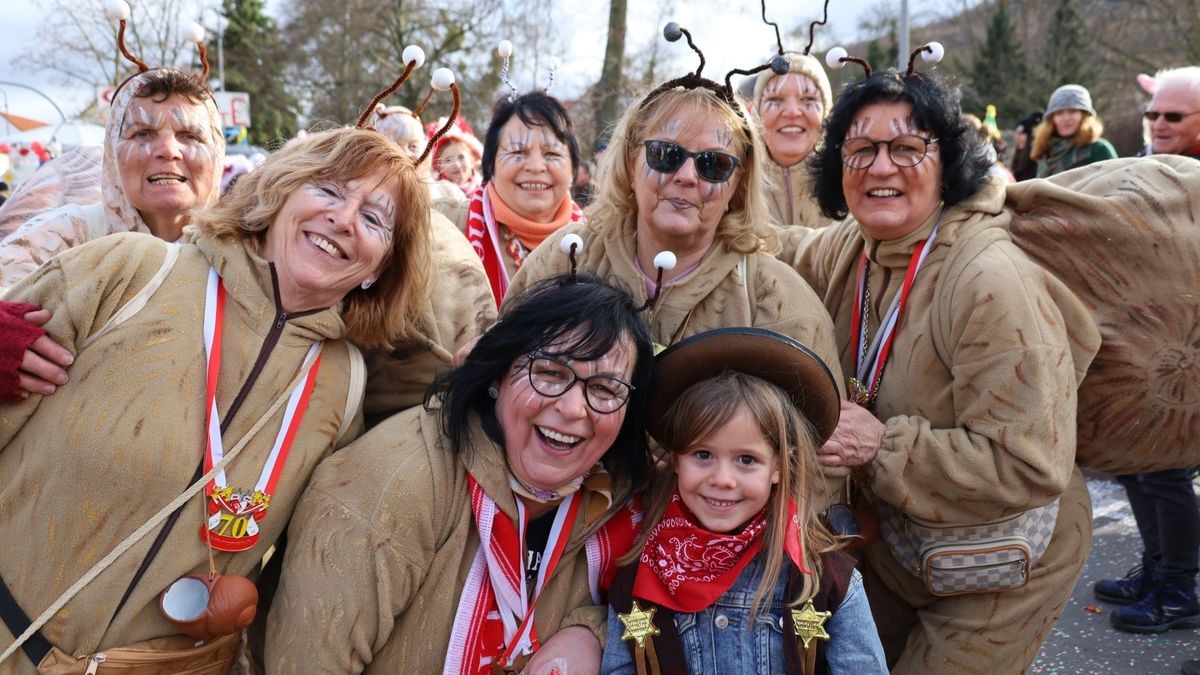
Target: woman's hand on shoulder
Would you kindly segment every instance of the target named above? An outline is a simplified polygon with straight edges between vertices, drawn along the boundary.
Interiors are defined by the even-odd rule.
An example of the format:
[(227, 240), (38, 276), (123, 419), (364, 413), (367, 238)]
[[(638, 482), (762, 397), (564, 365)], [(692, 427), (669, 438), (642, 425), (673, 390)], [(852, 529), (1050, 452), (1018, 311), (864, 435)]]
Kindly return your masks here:
[[(57, 387), (66, 383), (68, 378), (65, 368), (73, 362), (74, 358), (70, 352), (47, 335), (43, 334), (27, 347), (20, 356), (16, 374), (18, 382), (19, 394), (23, 397), (30, 394), (47, 395), (54, 393)], [(14, 315), (5, 317), (6, 320), (26, 322), (32, 326), (39, 327), (43, 326), (52, 318), (49, 310), (40, 309), (26, 313), (19, 317)]]
[(826, 466), (845, 466), (854, 467), (868, 464), (874, 460), (882, 445), (886, 426), (864, 407), (848, 401), (842, 401), (840, 419), (833, 433), (818, 453), (819, 460)]
[(590, 675), (599, 673), (602, 652), (599, 641), (591, 630), (581, 625), (564, 627), (548, 639), (531, 658), (522, 672), (528, 675)]

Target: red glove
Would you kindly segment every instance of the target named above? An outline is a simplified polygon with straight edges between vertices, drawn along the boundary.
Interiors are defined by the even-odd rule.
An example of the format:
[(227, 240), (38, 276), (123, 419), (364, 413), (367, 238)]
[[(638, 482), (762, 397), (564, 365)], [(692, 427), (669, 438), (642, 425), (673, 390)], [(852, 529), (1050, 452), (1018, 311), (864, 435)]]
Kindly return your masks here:
[(35, 341), (46, 333), (44, 329), (29, 322), (24, 319), (25, 314), (39, 310), (36, 305), (0, 301), (0, 401), (15, 402), (22, 400), (22, 392), (19, 385), (19, 369), (23, 361), (25, 353)]

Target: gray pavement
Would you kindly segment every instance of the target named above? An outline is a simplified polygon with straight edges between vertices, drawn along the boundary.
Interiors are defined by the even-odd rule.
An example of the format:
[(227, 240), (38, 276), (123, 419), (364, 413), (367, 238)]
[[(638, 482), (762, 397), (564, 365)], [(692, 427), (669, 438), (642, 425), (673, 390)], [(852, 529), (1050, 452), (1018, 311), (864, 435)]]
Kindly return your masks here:
[[(1062, 675), (1105, 674), (1124, 675), (1178, 675), (1180, 663), (1189, 658), (1200, 658), (1200, 630), (1177, 630), (1158, 635), (1135, 635), (1112, 629), (1108, 614), (1117, 606), (1096, 601), (1091, 591), (1093, 582), (1106, 577), (1119, 577), (1140, 561), (1140, 539), (1122, 487), (1113, 480), (1102, 477), (1088, 477), (1088, 483), (1093, 502), (1094, 546), (1085, 569), (1063, 614), (1030, 670), (1031, 673)], [(1099, 608), (1102, 613), (1094, 613), (1088, 608)]]

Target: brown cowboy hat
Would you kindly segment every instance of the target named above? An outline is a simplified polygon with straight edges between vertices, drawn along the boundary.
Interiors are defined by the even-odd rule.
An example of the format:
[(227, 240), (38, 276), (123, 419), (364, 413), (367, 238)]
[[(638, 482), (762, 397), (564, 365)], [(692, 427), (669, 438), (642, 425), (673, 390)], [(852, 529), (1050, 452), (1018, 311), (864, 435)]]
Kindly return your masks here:
[(654, 438), (661, 439), (665, 414), (673, 402), (693, 385), (727, 371), (736, 371), (760, 378), (778, 386), (789, 395), (799, 410), (814, 426), (820, 444), (828, 439), (838, 422), (840, 414), (840, 397), (834, 378), (822, 360), (800, 342), (773, 331), (750, 327), (732, 327), (712, 330), (697, 334), (676, 343), (657, 356), (655, 367), (655, 381), (651, 396), (649, 431)]

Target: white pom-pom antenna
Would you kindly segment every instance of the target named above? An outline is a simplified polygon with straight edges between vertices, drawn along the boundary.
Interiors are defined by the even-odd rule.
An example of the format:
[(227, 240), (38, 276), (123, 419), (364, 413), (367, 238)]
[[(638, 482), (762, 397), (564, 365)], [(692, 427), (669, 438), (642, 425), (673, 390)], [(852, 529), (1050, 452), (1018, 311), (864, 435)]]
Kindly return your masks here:
[(560, 240), (560, 246), (563, 253), (570, 255), (572, 247), (573, 245), (575, 248), (575, 254), (582, 253), (584, 244), (582, 237), (575, 233), (568, 233)]
[(924, 62), (931, 64), (939, 63), (944, 57), (944, 46), (939, 42), (934, 41), (926, 44), (926, 50), (922, 52), (921, 57)]
[(677, 263), (677, 257), (672, 251), (662, 251), (655, 256), (653, 260), (653, 264), (656, 269), (660, 269), (665, 271), (669, 271), (674, 269)]
[(497, 50), (500, 56), (504, 58), (507, 58), (511, 56), (513, 52), (513, 45), (511, 41), (507, 40), (501, 40), (498, 45)]
[(431, 85), (433, 89), (440, 91), (448, 90), (455, 82), (455, 75), (450, 69), (442, 67), (435, 70), (431, 79)]
[(412, 63), (414, 69), (422, 67), (426, 57), (423, 49), (416, 45), (410, 45), (405, 47), (402, 53), (403, 62), (407, 65)]
[(125, 0), (108, 0), (105, 5), (105, 16), (112, 21), (116, 21), (127, 20), (130, 15), (130, 8), (128, 4)]
[(184, 41), (192, 43), (203, 43), (205, 39), (205, 32), (203, 27), (197, 22), (188, 20), (182, 23), (180, 31)]
[(847, 50), (841, 47), (834, 47), (826, 54), (826, 65), (832, 69), (842, 69), (846, 64), (844, 60), (848, 55)]

